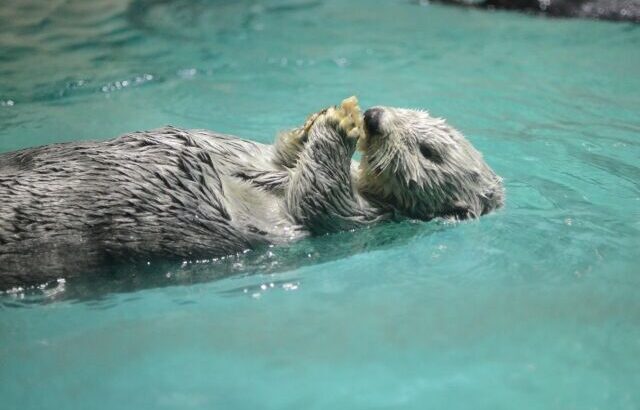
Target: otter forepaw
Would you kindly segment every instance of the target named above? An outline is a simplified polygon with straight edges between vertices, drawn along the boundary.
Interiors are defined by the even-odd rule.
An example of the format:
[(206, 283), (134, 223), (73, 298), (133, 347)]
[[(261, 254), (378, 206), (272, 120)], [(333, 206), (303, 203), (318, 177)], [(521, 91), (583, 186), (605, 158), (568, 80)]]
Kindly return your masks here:
[(335, 130), (339, 136), (352, 143), (362, 140), (364, 135), (363, 126), (363, 118), (358, 105), (357, 97), (353, 96), (342, 101), (340, 105), (322, 110), (309, 116), (302, 126), (280, 134), (276, 142), (276, 153), (275, 162), (286, 167), (291, 168), (296, 166), (300, 152), (302, 152), (314, 130), (318, 130), (317, 134), (322, 134), (322, 130), (329, 131)]
[(339, 106), (333, 107), (328, 109), (325, 114), (328, 120), (332, 122), (338, 131), (347, 138), (357, 140), (364, 134), (363, 129), (363, 121), (357, 99), (354, 95), (342, 101), (342, 102)]
[(276, 161), (282, 165), (290, 168), (295, 166), (299, 155), (308, 140), (309, 132), (316, 120), (326, 113), (327, 109), (321, 111), (310, 115), (302, 126), (295, 128), (286, 132), (280, 133), (276, 142)]

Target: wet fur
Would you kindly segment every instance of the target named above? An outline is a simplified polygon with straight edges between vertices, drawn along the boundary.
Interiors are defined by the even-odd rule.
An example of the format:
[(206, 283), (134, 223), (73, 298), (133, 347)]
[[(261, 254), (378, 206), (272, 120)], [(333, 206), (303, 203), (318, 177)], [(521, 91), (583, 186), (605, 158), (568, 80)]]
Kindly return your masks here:
[(151, 131), (129, 134), (109, 141), (57, 144), (0, 155), (0, 287), (37, 283), (56, 278), (91, 271), (109, 262), (136, 261), (158, 258), (195, 259), (238, 252), (265, 243), (282, 242), (303, 233), (286, 215), (278, 191), (288, 174), (269, 162), (273, 147), (204, 131), (189, 131), (169, 127)]
[(481, 155), (461, 134), (442, 119), (432, 117), (425, 111), (383, 107), (373, 107), (381, 112), (376, 133), (370, 133), (361, 143), (363, 158), (360, 165), (359, 192), (370, 200), (385, 206), (391, 206), (401, 214), (413, 218), (427, 220), (437, 217), (453, 217), (457, 219), (475, 218), (502, 206), (504, 199), (502, 180), (488, 166)]
[[(427, 122), (423, 116), (406, 112), (404, 117), (387, 116), (396, 124), (388, 128), (385, 143), (374, 135), (362, 136), (359, 108), (347, 105), (324, 110), (310, 117), (304, 125), (281, 135), (273, 146), (206, 131), (166, 128), (129, 134), (108, 141), (59, 144), (0, 154), (0, 288), (38, 284), (62, 277), (86, 276), (107, 264), (162, 259), (189, 260), (233, 254), (267, 244), (288, 242), (313, 234), (321, 234), (356, 228), (399, 216), (426, 219), (441, 216), (473, 217), (487, 212), (503, 203), (500, 181), (468, 143), (442, 121)], [(427, 136), (436, 130), (453, 138), (447, 142), (462, 147), (456, 160), (443, 163), (441, 172), (434, 174), (410, 158), (412, 147), (406, 133)], [(365, 148), (362, 165), (352, 160), (358, 138)], [(418, 196), (405, 192), (416, 184), (421, 187)]]

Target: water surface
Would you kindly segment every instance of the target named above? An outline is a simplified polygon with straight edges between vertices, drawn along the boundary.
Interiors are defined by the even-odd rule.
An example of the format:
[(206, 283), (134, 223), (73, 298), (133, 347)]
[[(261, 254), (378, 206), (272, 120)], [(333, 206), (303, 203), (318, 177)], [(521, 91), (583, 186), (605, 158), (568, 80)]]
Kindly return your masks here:
[(348, 232), (195, 267), (154, 266), (91, 285), (60, 283), (35, 299), (19, 291), (0, 297), (0, 396), (3, 408), (40, 409), (186, 408), (269, 409), (447, 408), (452, 409), (636, 409), (640, 407), (640, 144), (640, 26), (593, 21), (550, 19), (431, 5), (423, 7), (409, 1), (215, 1), (211, 0), (15, 1), (0, 4), (0, 152), (60, 141), (110, 138), (121, 133), (169, 124), (191, 128), (207, 128), (270, 143), (278, 131), (300, 124), (306, 115), (355, 93), (364, 107), (378, 104), (425, 108), (455, 124), (477, 147), (507, 185), (507, 207), (476, 221), (389, 224), (357, 232)]

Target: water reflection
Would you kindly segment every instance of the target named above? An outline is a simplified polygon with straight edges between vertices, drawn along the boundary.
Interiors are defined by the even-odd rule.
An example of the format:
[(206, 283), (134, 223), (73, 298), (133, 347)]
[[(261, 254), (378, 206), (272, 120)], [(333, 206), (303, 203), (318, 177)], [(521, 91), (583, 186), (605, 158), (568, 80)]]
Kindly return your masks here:
[[(325, 263), (365, 253), (383, 250), (404, 245), (417, 238), (454, 227), (451, 222), (437, 221), (428, 222), (406, 221), (399, 223), (386, 223), (368, 228), (307, 239), (287, 245), (270, 246), (230, 256), (209, 259), (174, 262), (150, 261), (136, 265), (115, 266), (77, 278), (63, 279), (31, 288), (15, 288), (0, 296), (0, 303), (8, 307), (14, 307), (65, 300), (99, 300), (115, 293), (127, 293), (149, 288), (188, 285), (219, 280), (234, 276), (249, 276), (249, 282), (236, 289), (225, 289), (224, 294), (248, 293), (259, 296), (261, 292), (277, 286), (287, 291), (296, 290), (300, 285), (299, 281), (277, 278), (283, 273), (297, 270), (306, 266)], [(261, 282), (263, 276), (271, 278), (266, 284)], [(250, 278), (257, 274), (262, 275), (253, 282)]]

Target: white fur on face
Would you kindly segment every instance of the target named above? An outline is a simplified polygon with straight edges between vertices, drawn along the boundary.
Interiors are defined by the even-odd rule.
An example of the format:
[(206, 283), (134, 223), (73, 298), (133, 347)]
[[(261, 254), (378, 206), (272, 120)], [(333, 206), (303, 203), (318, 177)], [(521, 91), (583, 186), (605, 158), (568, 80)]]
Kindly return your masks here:
[(451, 127), (442, 119), (432, 117), (425, 111), (384, 107), (375, 107), (382, 110), (376, 133), (368, 133), (359, 146), (364, 155), (361, 163), (360, 190), (377, 201), (395, 208), (407, 216), (426, 220), (440, 216), (451, 216), (461, 219), (480, 216), (502, 205), (504, 196), (501, 180), (487, 165), (480, 154), (458, 131)]

